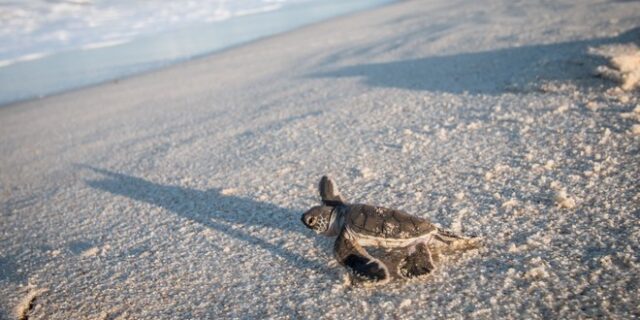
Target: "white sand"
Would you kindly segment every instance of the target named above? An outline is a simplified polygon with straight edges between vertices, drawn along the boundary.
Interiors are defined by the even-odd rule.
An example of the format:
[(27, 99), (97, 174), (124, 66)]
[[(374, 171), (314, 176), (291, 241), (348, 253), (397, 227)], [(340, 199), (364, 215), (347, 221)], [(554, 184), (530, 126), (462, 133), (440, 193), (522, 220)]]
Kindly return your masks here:
[[(39, 295), (25, 311), (30, 319), (321, 318), (568, 318), (591, 317), (628, 318), (640, 316), (640, 208), (640, 137), (637, 133), (638, 91), (615, 90), (616, 83), (592, 75), (606, 61), (589, 54), (590, 48), (637, 42), (640, 36), (640, 3), (631, 1), (553, 1), (543, 5), (529, 1), (409, 1), (323, 23), (150, 74), (71, 93), (0, 109), (0, 305), (4, 317), (12, 317), (36, 287)], [(402, 208), (463, 232), (485, 237), (485, 247), (442, 264), (432, 279), (371, 289), (345, 287), (342, 270), (331, 258), (332, 240), (316, 237), (299, 223), (299, 214), (318, 201), (314, 186), (325, 172), (332, 175), (348, 199)]]

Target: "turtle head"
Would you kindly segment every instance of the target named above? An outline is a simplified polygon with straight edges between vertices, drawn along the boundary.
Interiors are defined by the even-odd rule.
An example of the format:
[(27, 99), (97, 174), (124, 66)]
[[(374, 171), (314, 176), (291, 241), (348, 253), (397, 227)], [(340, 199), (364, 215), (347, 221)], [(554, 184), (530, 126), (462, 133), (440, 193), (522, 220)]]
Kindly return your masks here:
[(303, 214), (301, 219), (303, 224), (307, 227), (315, 231), (316, 233), (325, 235), (330, 236), (337, 234), (338, 225), (338, 221), (337, 217), (338, 213), (335, 207), (322, 205), (313, 207), (309, 210)]

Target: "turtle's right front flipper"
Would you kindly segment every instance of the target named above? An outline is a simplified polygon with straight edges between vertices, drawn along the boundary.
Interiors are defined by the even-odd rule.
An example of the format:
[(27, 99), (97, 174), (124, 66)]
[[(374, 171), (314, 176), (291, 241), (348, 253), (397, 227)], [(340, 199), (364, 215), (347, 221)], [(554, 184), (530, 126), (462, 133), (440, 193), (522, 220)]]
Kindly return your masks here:
[(339, 263), (347, 268), (356, 279), (364, 281), (375, 282), (387, 282), (390, 276), (386, 266), (379, 260), (374, 258), (368, 254), (366, 250), (351, 238), (347, 230), (343, 230), (338, 237), (335, 243), (334, 250), (335, 256)]

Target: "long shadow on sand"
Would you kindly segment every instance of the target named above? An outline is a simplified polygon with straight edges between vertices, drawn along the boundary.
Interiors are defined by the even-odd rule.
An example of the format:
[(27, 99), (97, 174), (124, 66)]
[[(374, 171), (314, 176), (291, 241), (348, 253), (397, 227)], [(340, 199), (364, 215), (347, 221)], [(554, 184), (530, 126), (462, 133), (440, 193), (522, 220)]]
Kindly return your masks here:
[[(411, 90), (458, 93), (467, 92), (471, 93), (498, 94), (508, 91), (528, 90), (529, 85), (547, 81), (572, 81), (579, 86), (587, 87), (603, 83), (592, 75), (595, 67), (606, 63), (603, 58), (589, 55), (589, 48), (607, 44), (636, 42), (640, 41), (640, 28), (634, 28), (618, 36), (560, 43), (524, 46), (482, 52), (466, 53), (444, 56), (437, 56), (380, 63), (359, 64), (310, 75), (312, 77), (362, 77), (366, 84), (376, 87), (398, 88)], [(333, 55), (329, 64), (342, 59), (377, 51), (384, 44), (380, 43), (367, 48), (360, 48), (357, 53), (344, 52)]]
[(85, 181), (90, 187), (161, 207), (171, 212), (246, 243), (266, 250), (272, 254), (283, 258), (289, 263), (300, 268), (323, 269), (327, 267), (287, 250), (276, 244), (279, 240), (268, 241), (252, 233), (258, 229), (265, 228), (279, 230), (285, 234), (297, 233), (307, 237), (303, 232), (303, 225), (298, 221), (301, 213), (267, 203), (254, 201), (250, 199), (222, 194), (219, 189), (211, 189), (204, 191), (174, 186), (157, 184), (143, 179), (88, 166), (81, 166), (103, 175), (105, 179)]

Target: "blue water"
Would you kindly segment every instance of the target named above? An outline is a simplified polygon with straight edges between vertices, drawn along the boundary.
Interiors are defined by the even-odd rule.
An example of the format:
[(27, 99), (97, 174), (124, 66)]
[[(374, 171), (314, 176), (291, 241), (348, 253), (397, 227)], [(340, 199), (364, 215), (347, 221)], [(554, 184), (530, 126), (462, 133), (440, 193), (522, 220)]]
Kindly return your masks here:
[(166, 2), (113, 0), (76, 0), (71, 2), (41, 1), (8, 2), (0, 0), (0, 77), (0, 105), (40, 97), (141, 73), (267, 36), (280, 33), (333, 17), (389, 3), (394, 0), (239, 0), (231, 1), (217, 0), (171, 1)]

